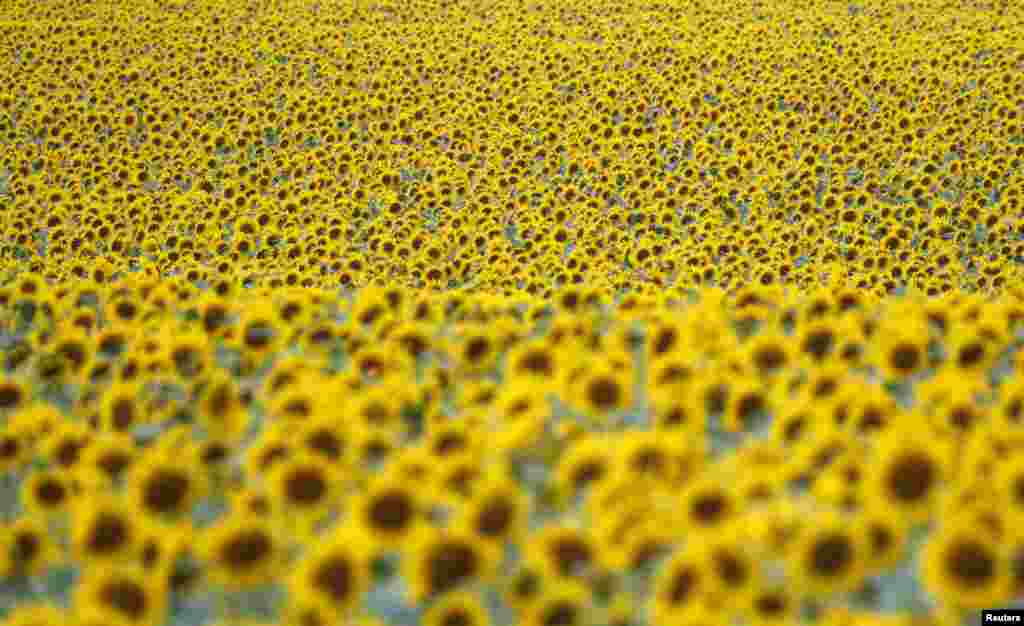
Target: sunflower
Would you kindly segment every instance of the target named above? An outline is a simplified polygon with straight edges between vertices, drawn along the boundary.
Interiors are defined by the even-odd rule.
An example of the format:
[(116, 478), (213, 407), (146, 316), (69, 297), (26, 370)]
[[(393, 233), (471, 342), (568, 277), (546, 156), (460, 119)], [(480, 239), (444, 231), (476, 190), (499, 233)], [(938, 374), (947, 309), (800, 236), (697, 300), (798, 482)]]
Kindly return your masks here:
[(462, 372), (471, 375), (488, 371), (495, 364), (498, 352), (495, 339), (489, 329), (484, 327), (469, 330), (459, 341), (457, 356)]
[(997, 466), (995, 476), (995, 487), (998, 494), (998, 501), (1004, 504), (1007, 513), (1013, 520), (1024, 520), (1024, 457), (1017, 455), (1002, 463)]
[(127, 434), (115, 433), (107, 433), (97, 437), (94, 443), (83, 452), (83, 466), (95, 469), (113, 485), (120, 483), (137, 456), (138, 452), (134, 439)]
[(820, 319), (800, 326), (797, 339), (797, 344), (802, 355), (812, 364), (821, 364), (830, 358), (835, 352), (839, 338), (835, 321), (831, 319)]
[(72, 474), (65, 470), (54, 469), (33, 473), (22, 485), (22, 498), (28, 514), (45, 516), (54, 515), (67, 511), (75, 496)]
[(268, 476), (268, 491), (277, 508), (288, 513), (291, 520), (304, 528), (310, 528), (327, 516), (336, 504), (340, 484), (337, 470), (321, 458), (310, 453), (302, 452), (276, 465)]
[(217, 371), (204, 380), (198, 402), (197, 421), (210, 436), (221, 437), (234, 441), (243, 435), (248, 427), (250, 416), (243, 404), (237, 385), (231, 377), (223, 372)]
[(128, 483), (134, 507), (145, 514), (159, 518), (172, 519), (189, 514), (200, 496), (204, 491), (206, 483), (204, 477), (190, 457), (182, 458), (173, 456), (171, 452), (164, 452), (155, 450), (141, 459), (131, 467)]
[(239, 334), (237, 340), (247, 356), (258, 362), (268, 354), (276, 350), (285, 339), (285, 331), (275, 311), (267, 304), (249, 305), (243, 310), (239, 322)]
[(303, 375), (302, 380), (279, 391), (268, 404), (267, 412), (274, 420), (291, 424), (292, 428), (300, 428), (302, 424), (325, 414), (329, 406), (321, 381), (317, 380), (318, 376), (311, 372)]
[(297, 453), (298, 448), (293, 441), (292, 432), (296, 425), (272, 421), (259, 435), (257, 439), (246, 448), (244, 465), (247, 473), (258, 475), (269, 473), (277, 466), (293, 456)]
[(437, 457), (452, 456), (467, 453), (475, 455), (480, 448), (479, 433), (465, 420), (449, 421), (430, 428), (427, 437), (427, 448)]
[(656, 361), (651, 364), (648, 386), (651, 394), (663, 389), (667, 391), (685, 388), (692, 382), (697, 369), (690, 355), (672, 355)]
[(34, 455), (32, 439), (24, 426), (9, 422), (0, 427), (0, 472), (12, 472), (20, 470), (31, 460)]
[(945, 524), (929, 540), (924, 549), (922, 577), (928, 590), (951, 605), (963, 608), (979, 608), (995, 606), (1011, 600), (1012, 584), (1011, 565), (1006, 551), (984, 534), (969, 526), (962, 524)]
[(144, 531), (130, 504), (118, 496), (107, 495), (85, 499), (78, 504), (74, 513), (71, 542), (73, 553), (80, 559), (86, 562), (110, 563), (123, 560), (137, 549)]
[(402, 409), (405, 391), (397, 389), (390, 389), (388, 385), (383, 384), (368, 389), (351, 400), (346, 410), (354, 419), (358, 419), (361, 426), (373, 429), (378, 429), (389, 432), (398, 432), (404, 425), (402, 418)]
[(478, 456), (468, 453), (463, 453), (444, 458), (439, 465), (437, 475), (437, 483), (440, 490), (444, 493), (459, 500), (464, 500), (472, 497), (476, 487), (483, 477), (485, 469), (482, 465)]
[(297, 434), (296, 441), (312, 454), (321, 457), (329, 463), (336, 466), (346, 466), (351, 446), (351, 435), (346, 424), (343, 422), (323, 415), (303, 424), (300, 430)]
[(754, 592), (748, 614), (750, 623), (757, 626), (781, 626), (794, 623), (799, 617), (800, 602), (796, 590), (790, 587), (768, 584), (761, 586)]
[(732, 488), (707, 475), (703, 475), (690, 483), (684, 490), (681, 496), (682, 501), (681, 514), (688, 529), (694, 532), (713, 532), (729, 522), (738, 512), (739, 501)]
[(468, 584), (489, 579), (497, 565), (499, 553), (496, 547), (476, 537), (467, 529), (452, 528), (446, 529), (428, 528), (418, 532), (409, 546), (407, 559), (403, 559), (407, 569), (405, 579), (410, 586), (412, 597), (418, 601), (435, 597)]
[(609, 367), (601, 367), (587, 372), (579, 383), (573, 386), (573, 392), (577, 405), (592, 416), (599, 417), (612, 415), (624, 410), (628, 410), (632, 405), (632, 380), (628, 378), (621, 372)]
[(140, 568), (123, 566), (115, 568), (102, 568), (90, 569), (76, 589), (74, 598), (73, 609), (76, 615), (90, 615), (97, 619), (104, 618), (115, 624), (129, 624), (143, 626), (156, 626), (164, 622), (166, 615), (166, 591), (162, 582), (146, 575)]
[(507, 366), (507, 376), (514, 380), (523, 380), (525, 384), (532, 385), (539, 395), (556, 383), (561, 369), (559, 352), (555, 350), (544, 341), (538, 339), (523, 343), (510, 350), (506, 360)]
[(793, 361), (790, 347), (785, 336), (780, 333), (759, 333), (750, 340), (746, 347), (746, 359), (762, 377), (773, 374), (781, 370)]
[(7, 413), (7, 414), (15, 412), (29, 402), (29, 393), (26, 383), (6, 376), (0, 376), (0, 414)]
[(43, 456), (62, 468), (67, 469), (73, 469), (81, 459), (83, 451), (93, 439), (93, 435), (85, 424), (78, 422), (61, 421), (56, 427), (43, 441), (41, 445)]
[(849, 526), (839, 515), (830, 513), (819, 513), (808, 524), (797, 537), (795, 544), (787, 548), (788, 570), (801, 587), (811, 593), (829, 593), (852, 590), (863, 581), (869, 550), (866, 538)]
[(504, 476), (485, 478), (478, 487), (464, 513), (466, 525), (479, 537), (486, 541), (497, 542), (515, 541), (525, 536), (530, 504), (529, 500), (516, 484)]
[(548, 572), (562, 578), (584, 578), (591, 574), (595, 574), (604, 570), (599, 547), (592, 533), (587, 528), (566, 523), (549, 523), (531, 536), (525, 550), (525, 557), (528, 562), (538, 563)]
[(686, 547), (674, 553), (658, 574), (650, 600), (649, 613), (654, 623), (666, 624), (684, 621), (690, 616), (702, 614), (707, 610), (706, 598), (715, 591), (715, 579), (709, 555), (695, 544), (688, 543)]
[(503, 583), (503, 597), (506, 603), (514, 610), (520, 614), (536, 603), (544, 587), (548, 586), (544, 571), (538, 564), (522, 563)]
[(487, 609), (476, 595), (465, 592), (456, 591), (443, 596), (425, 612), (422, 623), (426, 626), (489, 626), (490, 620)]
[(631, 527), (619, 551), (610, 550), (608, 544), (602, 543), (602, 553), (608, 555), (603, 558), (612, 566), (629, 568), (634, 571), (650, 571), (664, 560), (679, 544), (679, 536), (672, 523), (671, 517), (656, 509), (646, 512), (638, 512), (639, 522)]
[(118, 382), (106, 390), (102, 397), (100, 412), (101, 423), (105, 429), (119, 433), (131, 432), (133, 428), (142, 423), (143, 415), (143, 409), (137, 399), (141, 395), (142, 385), (137, 382), (130, 383)]
[[(285, 608), (282, 623), (287, 626), (329, 626), (336, 623), (337, 612), (331, 605), (325, 594), (316, 594), (306, 593), (299, 597), (291, 595)], [(362, 625), (366, 622), (358, 622)]]
[(265, 519), (236, 513), (208, 529), (200, 539), (199, 553), (208, 565), (210, 574), (214, 581), (228, 588), (242, 588), (254, 586), (270, 581), (279, 571), (284, 551), (284, 544), (272, 526)]
[(29, 516), (21, 516), (10, 526), (2, 531), (4, 546), (8, 553), (8, 576), (36, 576), (43, 573), (59, 559), (61, 550), (49, 532), (44, 520)]
[(723, 598), (727, 611), (745, 611), (749, 609), (753, 601), (760, 582), (759, 563), (754, 554), (744, 543), (745, 531), (740, 530), (743, 526), (738, 522), (733, 524), (729, 532), (711, 540), (706, 548), (710, 562), (710, 573), (714, 581), (712, 585), (717, 591), (717, 596)]
[(590, 600), (590, 592), (584, 585), (576, 581), (560, 580), (552, 582), (526, 610), (519, 623), (531, 626), (581, 626), (592, 623), (591, 613), (593, 609)]
[(882, 376), (887, 380), (904, 380), (923, 370), (927, 365), (928, 330), (926, 325), (915, 317), (905, 316), (900, 319), (888, 319), (885, 329), (880, 330), (876, 335), (878, 353), (875, 362)]
[(491, 412), (493, 424), (493, 430), (489, 432), (497, 449), (508, 451), (528, 448), (537, 443), (544, 434), (545, 424), (550, 414), (549, 402), (540, 389), (526, 382), (508, 382), (500, 391)]
[(686, 455), (688, 444), (685, 439), (677, 437), (669, 437), (655, 431), (628, 431), (619, 436), (617, 444), (617, 457), (625, 472), (633, 476), (647, 476), (661, 483), (671, 483), (678, 480), (683, 469), (678, 461)]
[(359, 493), (352, 505), (352, 520), (379, 544), (385, 546), (397, 546), (414, 533), (424, 521), (425, 512), (423, 494), (415, 489), (412, 484), (397, 478), (386, 476), (373, 481), (365, 492)]
[(315, 544), (310, 552), (303, 556), (289, 582), (293, 598), (300, 603), (312, 600), (328, 610), (332, 617), (331, 623), (337, 623), (360, 602), (364, 592), (368, 590), (370, 582), (370, 541), (361, 533), (345, 527), (332, 531), (326, 539)]
[(649, 393), (649, 400), (651, 408), (652, 423), (658, 431), (667, 436), (672, 432), (677, 432), (679, 436), (685, 437), (690, 436), (699, 437), (703, 435), (707, 425), (704, 408), (691, 394), (674, 387), (661, 387)]
[(589, 486), (597, 484), (611, 472), (614, 461), (614, 440), (606, 436), (587, 434), (574, 441), (560, 458), (555, 471), (555, 483), (561, 493), (570, 496), (578, 495)]
[(409, 320), (405, 320), (398, 325), (389, 337), (389, 342), (393, 342), (413, 360), (419, 360), (429, 351), (435, 349), (433, 327), (425, 323)]
[(772, 412), (769, 395), (762, 384), (754, 381), (741, 381), (731, 389), (722, 419), (724, 428), (731, 433), (742, 433), (755, 434), (762, 424), (769, 423)]
[(56, 430), (57, 426), (66, 419), (59, 408), (46, 402), (37, 402), (24, 407), (8, 416), (7, 425), (14, 433), (20, 433), (33, 442), (37, 442), (41, 439), (45, 439)]
[(877, 460), (868, 467), (865, 479), (866, 495), (887, 503), (891, 510), (909, 523), (923, 522), (932, 512), (943, 487), (953, 459), (948, 446), (935, 438), (927, 438), (917, 431), (902, 429), (907, 432), (891, 432), (881, 440), (877, 452)]

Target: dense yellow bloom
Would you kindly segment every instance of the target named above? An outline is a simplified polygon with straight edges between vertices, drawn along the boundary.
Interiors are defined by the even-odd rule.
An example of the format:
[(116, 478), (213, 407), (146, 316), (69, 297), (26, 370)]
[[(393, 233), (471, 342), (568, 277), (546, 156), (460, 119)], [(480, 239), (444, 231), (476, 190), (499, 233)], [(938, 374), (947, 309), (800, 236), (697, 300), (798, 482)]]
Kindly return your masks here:
[[(996, 605), (1024, 593), (1024, 461), (1024, 287), (1024, 138), (1021, 3), (923, 0), (842, 4), (824, 2), (538, 3), (283, 1), (252, 6), (218, 0), (4, 4), (0, 61), (0, 567), (16, 593), (10, 623), (159, 624), (172, 604), (225, 624), (273, 621), (304, 626), (418, 621), (436, 626), (609, 624), (794, 624), (816, 605), (823, 624), (955, 623), (961, 610)], [(936, 605), (928, 616), (884, 616), (869, 592), (911, 564)], [(81, 573), (69, 609), (62, 594), (69, 572)]]

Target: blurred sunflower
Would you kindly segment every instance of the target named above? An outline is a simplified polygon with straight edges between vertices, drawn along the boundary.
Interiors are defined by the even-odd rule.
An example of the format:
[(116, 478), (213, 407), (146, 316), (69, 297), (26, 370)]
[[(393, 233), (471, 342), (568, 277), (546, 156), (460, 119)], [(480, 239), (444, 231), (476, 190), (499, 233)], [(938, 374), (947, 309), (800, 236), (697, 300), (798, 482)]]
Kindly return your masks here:
[(621, 372), (612, 368), (607, 367), (589, 371), (578, 384), (574, 386), (573, 392), (578, 406), (592, 416), (601, 417), (612, 415), (624, 410), (628, 410), (632, 405), (632, 380)]
[(487, 541), (496, 542), (513, 542), (525, 538), (530, 509), (530, 500), (514, 482), (503, 476), (486, 477), (475, 492), (464, 514), (467, 526), (478, 536)]
[(603, 570), (600, 551), (593, 535), (587, 528), (567, 523), (549, 523), (529, 538), (529, 542), (525, 548), (525, 557), (528, 562), (541, 564), (544, 570), (562, 578), (575, 578), (584, 579)]
[(359, 532), (345, 528), (334, 529), (325, 539), (313, 545), (311, 551), (304, 555), (291, 577), (289, 587), (293, 598), (301, 604), (312, 599), (330, 612), (331, 623), (338, 623), (360, 602), (364, 592), (369, 589), (371, 543)]
[(560, 492), (566, 496), (576, 496), (588, 487), (598, 483), (611, 472), (615, 460), (614, 439), (594, 434), (586, 434), (570, 444), (561, 457), (555, 470), (555, 482)]
[(739, 504), (731, 486), (721, 482), (709, 475), (702, 475), (686, 486), (681, 496), (681, 509), (682, 521), (690, 531), (701, 533), (705, 532), (713, 533), (732, 519), (738, 512)]
[(945, 524), (928, 541), (924, 549), (922, 570), (921, 574), (926, 587), (932, 593), (951, 605), (963, 608), (980, 608), (999, 605), (1011, 600), (1012, 580), (1008, 553), (983, 533), (965, 525)]
[(165, 621), (167, 608), (166, 589), (159, 580), (146, 576), (142, 569), (135, 567), (122, 566), (115, 568), (98, 568), (88, 571), (75, 590), (73, 609), (76, 615), (88, 615), (97, 619), (103, 618), (114, 624), (129, 624), (143, 626), (157, 626)]
[(520, 620), (521, 624), (532, 626), (581, 626), (592, 622), (592, 607), (589, 590), (580, 582), (568, 580), (556, 580), (544, 589), (534, 603), (530, 605)]
[(443, 596), (426, 611), (423, 618), (423, 626), (487, 626), (491, 623), (487, 609), (476, 595), (465, 592), (453, 592)]
[(186, 455), (183, 459), (180, 454), (176, 457), (168, 453), (154, 451), (144, 456), (131, 467), (128, 483), (134, 509), (157, 519), (175, 519), (190, 514), (195, 503), (205, 490), (206, 482), (204, 475), (193, 460)]
[(22, 484), (22, 501), (28, 513), (34, 515), (48, 516), (66, 512), (75, 498), (72, 476), (70, 472), (58, 469), (52, 469), (34, 473)]
[(351, 505), (352, 515), (352, 522), (356, 524), (379, 545), (387, 547), (398, 546), (414, 534), (418, 527), (424, 523), (425, 511), (424, 493), (415, 489), (409, 482), (389, 476), (385, 476), (371, 482), (365, 491), (358, 494)]
[(693, 544), (688, 543), (686, 547), (676, 552), (663, 567), (656, 578), (650, 598), (649, 614), (655, 623), (662, 624), (675, 623), (696, 615), (703, 615), (707, 608), (705, 602), (708, 596), (715, 591), (715, 581), (708, 553)]
[(496, 547), (476, 537), (466, 529), (422, 529), (408, 546), (405, 577), (413, 599), (420, 601), (435, 597), (463, 586), (488, 580), (496, 568), (499, 555)]
[(953, 458), (949, 446), (940, 440), (927, 437), (917, 429), (902, 428), (886, 435), (879, 443), (875, 461), (868, 466), (865, 480), (866, 496), (887, 503), (893, 513), (899, 515), (907, 523), (916, 523), (927, 519), (934, 507), (946, 481)]
[(887, 380), (904, 380), (923, 370), (927, 365), (928, 330), (926, 325), (915, 317), (908, 317), (904, 319), (889, 319), (884, 330), (876, 334), (876, 350), (875, 363), (881, 375)]
[(217, 523), (202, 535), (199, 545), (199, 553), (207, 564), (211, 580), (229, 589), (235, 589), (256, 586), (270, 581), (278, 574), (284, 555), (284, 542), (272, 526), (264, 519), (238, 512)]
[(32, 577), (41, 575), (51, 566), (57, 563), (61, 556), (62, 549), (50, 532), (44, 520), (28, 516), (21, 516), (9, 526), (0, 530), (3, 547), (7, 550), (6, 560), (6, 576), (27, 576)]
[(826, 594), (852, 590), (863, 581), (868, 554), (867, 538), (862, 536), (837, 514), (823, 512), (816, 515), (798, 536), (795, 543), (787, 549), (787, 573), (793, 576), (794, 584), (810, 593)]
[(307, 452), (302, 452), (277, 464), (267, 477), (268, 483), (268, 493), (277, 509), (287, 511), (293, 524), (297, 524), (301, 529), (310, 529), (317, 523), (326, 517), (336, 505), (340, 486), (340, 478), (335, 468), (319, 457)]
[(144, 523), (128, 502), (115, 494), (84, 499), (76, 506), (73, 519), (71, 544), (74, 555), (84, 562), (106, 564), (121, 561), (135, 552), (145, 531)]

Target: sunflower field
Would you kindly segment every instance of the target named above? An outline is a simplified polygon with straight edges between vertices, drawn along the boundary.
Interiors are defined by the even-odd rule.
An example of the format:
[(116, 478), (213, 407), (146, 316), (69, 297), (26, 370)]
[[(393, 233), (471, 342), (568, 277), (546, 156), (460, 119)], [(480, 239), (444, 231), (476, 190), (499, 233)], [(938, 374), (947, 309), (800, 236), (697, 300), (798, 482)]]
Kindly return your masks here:
[(908, 626), (977, 624), (981, 609), (1024, 605), (1024, 5), (1008, 0), (4, 0), (0, 6), (0, 624), (7, 626), (784, 626)]

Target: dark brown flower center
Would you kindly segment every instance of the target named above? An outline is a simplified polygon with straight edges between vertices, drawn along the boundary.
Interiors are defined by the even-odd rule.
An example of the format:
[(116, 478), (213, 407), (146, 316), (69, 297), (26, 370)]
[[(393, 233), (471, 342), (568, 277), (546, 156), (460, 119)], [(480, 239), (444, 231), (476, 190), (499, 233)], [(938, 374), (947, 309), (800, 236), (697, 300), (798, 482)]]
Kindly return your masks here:
[(900, 344), (895, 346), (890, 354), (890, 363), (892, 367), (900, 372), (909, 372), (915, 370), (920, 362), (921, 358), (921, 354), (917, 347), (911, 344)]
[(472, 626), (473, 622), (471, 614), (465, 609), (460, 607), (456, 607), (448, 610), (443, 617), (441, 621), (443, 626)]
[(479, 567), (479, 558), (472, 546), (459, 542), (452, 542), (439, 545), (428, 558), (428, 577), (429, 587), (432, 594), (441, 594), (456, 587), (476, 575)]
[(480, 534), (487, 537), (500, 537), (506, 533), (513, 520), (513, 510), (511, 505), (503, 499), (495, 498), (480, 510), (477, 516), (476, 527)]
[(231, 537), (224, 545), (221, 551), (221, 560), (230, 568), (236, 570), (245, 570), (253, 568), (264, 562), (273, 550), (272, 539), (261, 529), (246, 529)]
[(101, 601), (133, 620), (139, 620), (144, 616), (147, 609), (147, 600), (144, 589), (134, 581), (116, 580), (107, 583), (102, 588), (100, 595)]
[(341, 556), (336, 556), (324, 560), (314, 571), (312, 581), (314, 587), (325, 594), (334, 602), (338, 604), (345, 604), (354, 590), (354, 574), (352, 565), (349, 560)]
[(597, 408), (603, 410), (610, 409), (618, 406), (622, 395), (620, 386), (616, 381), (606, 378), (599, 378), (588, 385), (588, 397), (591, 403)]
[(129, 528), (122, 518), (112, 513), (100, 513), (94, 521), (88, 539), (87, 546), (90, 553), (99, 554), (108, 554), (117, 550), (123, 546), (129, 537)]
[(543, 618), (543, 622), (544, 626), (571, 626), (577, 623), (578, 610), (576, 606), (566, 601), (558, 602), (547, 608)]
[(996, 565), (994, 556), (990, 550), (980, 542), (969, 540), (965, 540), (955, 544), (947, 551), (946, 564), (947, 569), (961, 587), (970, 589), (981, 587), (990, 582), (995, 575)]
[(849, 540), (846, 536), (838, 534), (829, 534), (816, 541), (812, 547), (810, 558), (810, 569), (816, 575), (822, 577), (832, 577), (839, 576), (846, 572), (853, 561), (854, 555), (853, 548)]
[(30, 531), (23, 531), (17, 533), (14, 538), (12, 549), (13, 560), (19, 564), (26, 564), (31, 563), (40, 552), (40, 548), (41, 544), (40, 539), (36, 534)]
[(692, 569), (688, 567), (676, 572), (672, 579), (668, 594), (668, 604), (675, 607), (685, 604), (689, 599), (693, 591), (697, 584), (698, 578), (696, 572)]
[(288, 500), (293, 503), (305, 506), (313, 505), (319, 502), (327, 492), (327, 484), (322, 472), (313, 468), (304, 468), (293, 471), (286, 480), (285, 489)]
[(692, 508), (692, 514), (694, 519), (705, 525), (711, 525), (717, 523), (726, 514), (728, 505), (726, 499), (720, 494), (713, 493), (701, 496), (694, 501)]
[(380, 494), (374, 500), (370, 507), (369, 516), (371, 524), (376, 528), (392, 532), (401, 530), (407, 527), (413, 518), (413, 505), (408, 494), (397, 490)]
[(144, 489), (144, 503), (147, 509), (156, 513), (167, 514), (178, 511), (184, 503), (190, 486), (190, 481), (188, 477), (180, 472), (169, 470), (159, 470), (146, 483)]
[(934, 485), (937, 479), (937, 473), (932, 459), (923, 454), (911, 452), (901, 457), (891, 465), (888, 476), (889, 493), (902, 503), (912, 503), (920, 500), (926, 496)]
[(67, 494), (66, 488), (60, 482), (53, 480), (43, 480), (36, 488), (36, 495), (39, 501), (45, 505), (54, 506), (64, 501)]
[(577, 539), (570, 537), (557, 541), (552, 547), (552, 555), (560, 573), (564, 576), (570, 576), (589, 565), (592, 559), (591, 548), (585, 543)]

